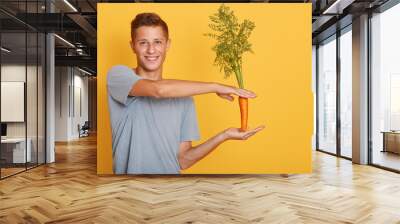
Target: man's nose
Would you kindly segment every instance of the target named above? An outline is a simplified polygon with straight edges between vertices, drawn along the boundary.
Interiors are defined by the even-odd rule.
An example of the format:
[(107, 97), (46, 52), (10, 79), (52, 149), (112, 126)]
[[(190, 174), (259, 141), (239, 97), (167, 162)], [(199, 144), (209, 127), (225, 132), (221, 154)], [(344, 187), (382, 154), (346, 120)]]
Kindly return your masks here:
[(153, 43), (149, 43), (147, 50), (148, 53), (154, 53), (155, 49), (154, 44)]

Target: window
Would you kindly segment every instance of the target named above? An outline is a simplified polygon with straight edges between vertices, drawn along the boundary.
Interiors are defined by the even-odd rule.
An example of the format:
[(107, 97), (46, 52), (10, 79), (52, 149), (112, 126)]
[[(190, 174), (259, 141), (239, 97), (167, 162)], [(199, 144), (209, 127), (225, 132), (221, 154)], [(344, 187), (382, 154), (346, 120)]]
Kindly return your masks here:
[(318, 113), (318, 149), (324, 151), (332, 153), (336, 153), (336, 36), (333, 36), (323, 43), (319, 45), (318, 50)]
[(352, 158), (352, 38), (351, 25), (342, 31), (340, 38), (340, 123), (340, 144), (341, 142), (340, 150), (340, 154), (345, 157)]
[(379, 14), (374, 14), (371, 20), (371, 99), (371, 131), (372, 149), (370, 156), (372, 164), (396, 170), (400, 170), (400, 132), (393, 132), (400, 129), (400, 65), (399, 61), (400, 55), (400, 31), (397, 24), (400, 20), (400, 4), (399, 4)]
[[(10, 16), (0, 12), (0, 17), (8, 22), (6, 23), (0, 23), (0, 44), (1, 48), (0, 67), (0, 86), (2, 103), (0, 107), (1, 114), (2, 138), (0, 146), (0, 178), (4, 178), (11, 175), (18, 173), (45, 163), (45, 60), (46, 56), (45, 51), (45, 34), (26, 24)], [(44, 13), (40, 5), (44, 5), (44, 1), (36, 1), (28, 2), (24, 1), (16, 2), (9, 1), (7, 2), (1, 2), (0, 6), (8, 6), (17, 10), (20, 15), (24, 13)], [(14, 101), (10, 100), (10, 96), (14, 96)], [(18, 109), (11, 110), (11, 106)]]

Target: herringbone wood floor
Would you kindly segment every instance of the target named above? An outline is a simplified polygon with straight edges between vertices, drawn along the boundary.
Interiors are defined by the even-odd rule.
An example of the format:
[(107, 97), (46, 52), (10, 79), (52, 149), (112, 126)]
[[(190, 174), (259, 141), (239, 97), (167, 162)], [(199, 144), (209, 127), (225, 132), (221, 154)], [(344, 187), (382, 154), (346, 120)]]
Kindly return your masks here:
[(58, 144), (55, 164), (40, 167), (7, 179), (0, 181), (0, 223), (180, 223), (374, 223), (400, 223), (400, 175), (372, 167), (353, 165), (348, 161), (321, 153), (314, 153), (314, 172), (310, 175), (291, 175), (287, 177), (276, 175), (195, 175), (182, 177), (176, 176), (96, 176), (96, 143), (94, 137), (66, 144)]

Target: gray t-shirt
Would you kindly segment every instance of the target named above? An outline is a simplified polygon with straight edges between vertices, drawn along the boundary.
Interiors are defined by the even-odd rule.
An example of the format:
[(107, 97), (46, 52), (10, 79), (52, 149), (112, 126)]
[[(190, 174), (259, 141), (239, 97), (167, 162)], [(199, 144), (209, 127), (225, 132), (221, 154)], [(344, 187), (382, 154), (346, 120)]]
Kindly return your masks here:
[(151, 97), (133, 96), (128, 95), (132, 87), (141, 77), (137, 75), (131, 68), (123, 65), (116, 65), (109, 70), (107, 76), (108, 102), (112, 132), (113, 169), (115, 174), (176, 174), (180, 173), (180, 169), (178, 158), (179, 146), (181, 142), (186, 141), (199, 140), (199, 134), (195, 106), (192, 97), (172, 98), (165, 98), (159, 99)]

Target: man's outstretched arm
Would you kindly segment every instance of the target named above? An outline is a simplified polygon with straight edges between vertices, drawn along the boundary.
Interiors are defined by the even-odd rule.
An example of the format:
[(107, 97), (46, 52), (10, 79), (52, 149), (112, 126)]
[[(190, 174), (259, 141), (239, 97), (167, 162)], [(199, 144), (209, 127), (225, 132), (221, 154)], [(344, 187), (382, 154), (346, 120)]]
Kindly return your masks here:
[(233, 99), (232, 95), (235, 95), (247, 98), (253, 98), (257, 95), (251, 91), (217, 83), (205, 82), (192, 81), (180, 80), (166, 79), (162, 80), (155, 80), (141, 79), (132, 86), (129, 95), (132, 96), (149, 96), (157, 98), (182, 97), (190, 96), (209, 93), (215, 93), (221, 97), (232, 101)]
[(181, 142), (179, 151), (178, 158), (179, 163), (182, 170), (186, 169), (190, 167), (203, 158), (215, 149), (222, 143), (227, 140), (246, 140), (253, 135), (262, 130), (265, 126), (260, 126), (256, 128), (241, 133), (239, 128), (229, 128), (221, 132), (199, 145), (193, 147), (190, 141)]

